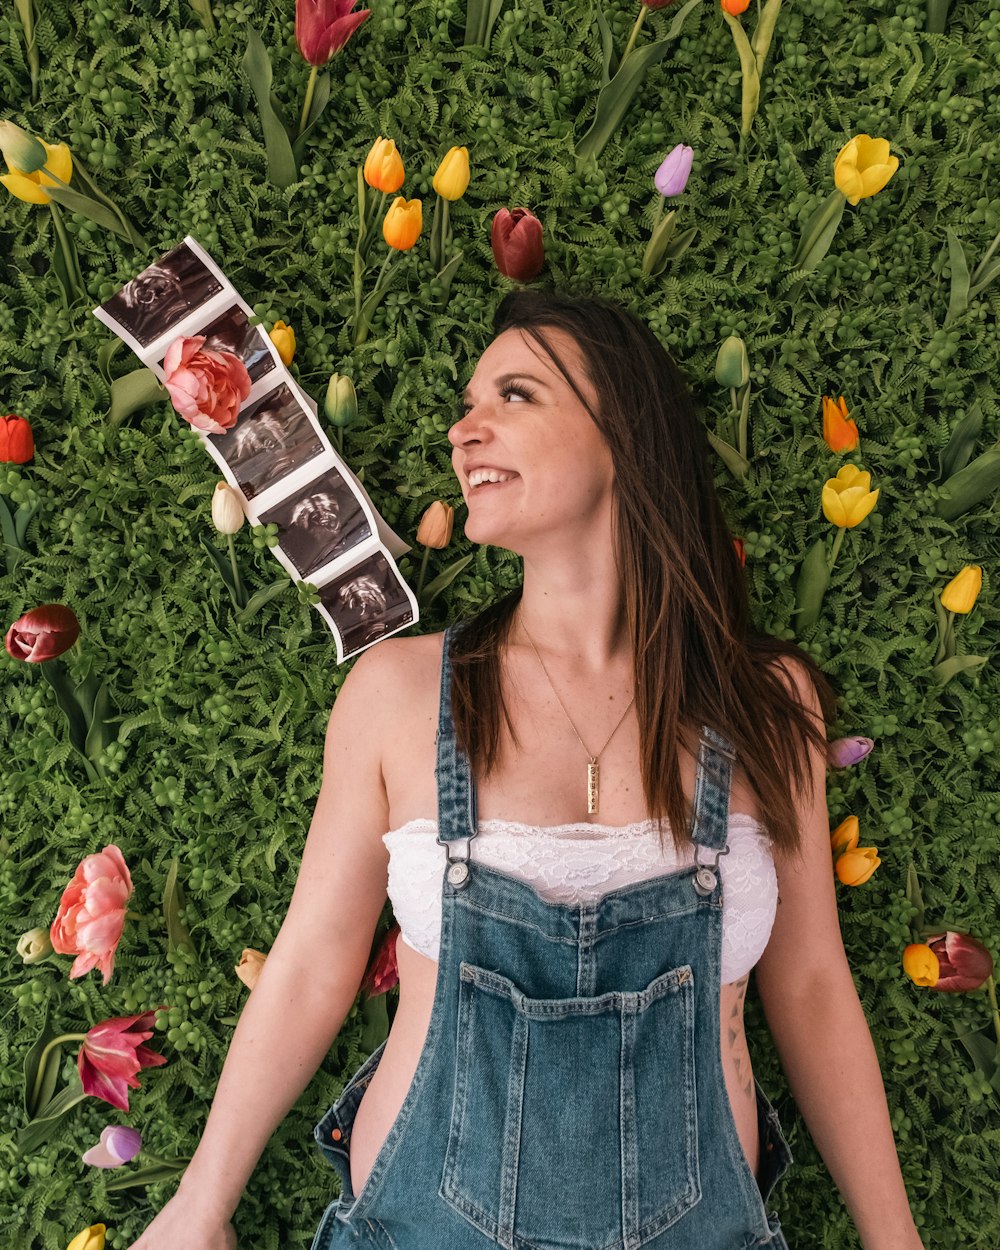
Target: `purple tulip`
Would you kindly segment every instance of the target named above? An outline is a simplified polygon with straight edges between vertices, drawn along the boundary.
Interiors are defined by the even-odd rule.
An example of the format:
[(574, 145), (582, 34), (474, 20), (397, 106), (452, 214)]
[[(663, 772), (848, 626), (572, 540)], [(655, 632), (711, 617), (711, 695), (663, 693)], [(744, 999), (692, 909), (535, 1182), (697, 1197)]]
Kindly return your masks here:
[(654, 175), (654, 183), (658, 191), (665, 197), (674, 197), (680, 195), (686, 186), (693, 162), (693, 148), (684, 144), (678, 144), (668, 154)]
[(142, 1145), (141, 1135), (138, 1130), (127, 1126), (109, 1125), (101, 1133), (100, 1143), (83, 1154), (82, 1161), (93, 1166), (108, 1168), (117, 1167), (129, 1161), (139, 1153)]
[(933, 988), (945, 992), (966, 992), (980, 989), (993, 972), (994, 962), (990, 951), (973, 936), (949, 930), (927, 938), (927, 944), (939, 959), (939, 977)]
[(861, 761), (874, 749), (874, 741), (867, 737), (859, 736), (837, 738), (828, 744), (828, 762), (830, 767), (843, 768), (851, 766)]

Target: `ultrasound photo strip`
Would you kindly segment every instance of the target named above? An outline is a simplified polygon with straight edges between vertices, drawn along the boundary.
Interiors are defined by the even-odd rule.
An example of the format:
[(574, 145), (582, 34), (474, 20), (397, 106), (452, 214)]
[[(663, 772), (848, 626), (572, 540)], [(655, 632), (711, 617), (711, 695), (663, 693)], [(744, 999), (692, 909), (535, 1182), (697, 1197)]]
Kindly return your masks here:
[(195, 431), (242, 503), (251, 524), (277, 524), (279, 541), (271, 552), (294, 580), (309, 581), (321, 596), (317, 608), (335, 637), (339, 664), (379, 641), (420, 621), (416, 599), (394, 562), (411, 549), (382, 519), (361, 482), (331, 444), (318, 422), (318, 406), (296, 383), (262, 328), (250, 324), (254, 313), (197, 241), (188, 237), (149, 266), (93, 312), (95, 316), (115, 332), (162, 381), (164, 354), (178, 336), (205, 335), (204, 349), (232, 351), (244, 361), (253, 384), (233, 427), (218, 435)]

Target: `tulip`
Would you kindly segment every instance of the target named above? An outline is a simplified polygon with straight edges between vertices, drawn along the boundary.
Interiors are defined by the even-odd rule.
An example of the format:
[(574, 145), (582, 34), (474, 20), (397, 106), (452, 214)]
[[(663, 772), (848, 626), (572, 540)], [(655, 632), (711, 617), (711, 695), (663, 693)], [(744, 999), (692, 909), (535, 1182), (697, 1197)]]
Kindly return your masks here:
[(106, 1227), (103, 1223), (97, 1223), (82, 1231), (74, 1237), (68, 1245), (66, 1250), (104, 1250)]
[(358, 0), (296, 0), (295, 38), (302, 57), (316, 69), (326, 64), (334, 54), (342, 49), (354, 33), (372, 13), (369, 9), (351, 13)]
[(35, 451), (32, 428), (27, 419), (13, 414), (8, 414), (0, 418), (0, 462), (19, 464), (26, 464), (33, 458)]
[(213, 493), (211, 508), (212, 520), (218, 532), (227, 535), (235, 534), (243, 525), (245, 518), (243, 507), (235, 491), (224, 481), (219, 481)]
[(822, 396), (823, 424), (823, 439), (833, 452), (854, 451), (857, 447), (859, 438), (857, 426), (854, 421), (848, 418), (848, 411), (842, 394), (836, 404), (831, 397)]
[(693, 148), (680, 142), (675, 146), (662, 162), (654, 175), (654, 184), (663, 197), (678, 197), (684, 190), (688, 181), (693, 161)]
[(379, 136), (369, 151), (364, 165), (363, 174), (366, 184), (384, 193), (395, 193), (401, 188), (405, 180), (404, 166), (394, 140), (384, 138)]
[(145, 1068), (161, 1066), (167, 1063), (167, 1059), (144, 1044), (152, 1035), (156, 1010), (167, 1010), (166, 1005), (132, 1016), (106, 1019), (86, 1032), (78, 1058), (78, 1071), (85, 1094), (101, 1098), (124, 1112), (129, 1112), (127, 1088), (141, 1088), (136, 1074)]
[(859, 822), (856, 816), (850, 815), (831, 833), (831, 847), (835, 854), (847, 849), (852, 849), (856, 847), (859, 839)]
[(528, 281), (537, 276), (544, 265), (544, 251), (542, 223), (528, 209), (520, 207), (510, 211), (502, 207), (493, 217), (491, 243), (496, 267), (501, 274), (513, 280)]
[(79, 621), (71, 609), (61, 604), (43, 604), (24, 614), (8, 630), (5, 639), (6, 649), (13, 658), (32, 663), (38, 663), (53, 659), (67, 651), (76, 643), (81, 631)]
[(873, 739), (861, 736), (837, 738), (828, 744), (827, 758), (829, 766), (839, 768), (848, 767), (859, 762), (870, 754), (874, 747)]
[(969, 935), (949, 930), (927, 938), (928, 946), (937, 958), (939, 965), (939, 975), (934, 985), (935, 989), (945, 992), (965, 992), (981, 989), (993, 972), (994, 962), (991, 953), (981, 942)]
[(60, 954), (73, 954), (77, 957), (70, 970), (70, 979), (78, 979), (97, 965), (102, 969), (104, 986), (108, 984), (114, 969), (115, 955), (122, 933), (127, 913), (126, 905), (134, 890), (128, 867), (120, 850), (115, 844), (107, 844), (100, 853), (85, 856), (80, 862), (70, 883), (63, 892), (57, 913), (50, 928), (53, 949)]
[(933, 987), (938, 982), (940, 965), (936, 954), (928, 945), (921, 943), (913, 943), (906, 946), (902, 956), (902, 964), (904, 971), (914, 983), (920, 986)]
[(717, 354), (715, 373), (716, 381), (723, 386), (736, 389), (746, 386), (750, 377), (749, 363), (744, 341), (737, 335), (730, 335), (721, 345)]
[(394, 201), (387, 213), (382, 226), (383, 236), (389, 247), (399, 251), (409, 250), (415, 245), (420, 235), (422, 226), (422, 204), (420, 199), (407, 200), (400, 195)]
[(835, 869), (838, 878), (844, 885), (857, 886), (868, 880), (882, 861), (878, 856), (877, 847), (857, 847), (846, 851), (836, 860)]
[(282, 361), (286, 366), (290, 365), (294, 356), (296, 347), (296, 341), (294, 329), (288, 326), (284, 321), (279, 319), (269, 333), (269, 338), (277, 350)]
[(141, 1133), (136, 1129), (128, 1126), (116, 1125), (108, 1125), (102, 1131), (99, 1144), (92, 1147), (82, 1155), (82, 1162), (92, 1166), (107, 1168), (114, 1168), (128, 1162), (138, 1154), (142, 1146)]
[(941, 605), (950, 612), (964, 614), (970, 613), (982, 588), (982, 566), (967, 565), (948, 583), (941, 595)]
[(366, 990), (371, 997), (384, 993), (395, 986), (399, 981), (396, 957), (396, 944), (401, 929), (397, 922), (386, 935), (372, 964), (362, 983), (362, 988)]
[(745, 547), (744, 540), (740, 537), (733, 538), (733, 544), (741, 564), (741, 566), (745, 566), (746, 562)]
[(16, 949), (25, 965), (31, 965), (38, 962), (47, 956), (53, 950), (47, 929), (41, 928), (34, 928), (24, 933), (18, 941)]
[(252, 991), (256, 984), (266, 960), (266, 954), (251, 948), (244, 948), (241, 954), (240, 963), (233, 968), (238, 978)]
[(741, 15), (749, 6), (750, 0), (720, 0), (722, 10), (733, 16)]
[(419, 524), (416, 539), (417, 543), (433, 549), (441, 549), (447, 546), (451, 538), (455, 508), (440, 500), (435, 500), (425, 511)]
[(3, 120), (0, 124), (0, 151), (8, 165), (26, 173), (33, 173), (45, 167), (47, 157), (44, 142), (31, 135), (16, 124), (8, 120)]
[(842, 466), (836, 476), (825, 483), (822, 493), (822, 510), (827, 519), (833, 524), (842, 528), (854, 528), (875, 508), (880, 490), (870, 491), (871, 474), (852, 464)]
[(350, 377), (333, 372), (329, 381), (324, 404), (325, 415), (334, 426), (341, 430), (354, 424), (358, 416), (358, 403), (354, 384)]
[(851, 138), (840, 150), (834, 162), (834, 183), (853, 206), (863, 198), (871, 197), (884, 188), (899, 166), (898, 158), (890, 155), (890, 142), (884, 138), (873, 138), (864, 133)]
[[(46, 186), (57, 186), (59, 181), (68, 184), (72, 175), (72, 156), (66, 143), (51, 145), (43, 140), (37, 140), (25, 135), (31, 144), (37, 145), (46, 156), (41, 165), (37, 165), (29, 154), (34, 150), (21, 143), (4, 145), (4, 154), (8, 167), (8, 173), (0, 176), (0, 180), (15, 197), (23, 201), (43, 205), (51, 202), (51, 197), (42, 188)], [(24, 165), (18, 163), (18, 159), (26, 161)]]
[(452, 146), (439, 165), (432, 182), (433, 188), (438, 195), (449, 201), (456, 201), (462, 197), (467, 189), (470, 181), (469, 156), (467, 147), (456, 147)]

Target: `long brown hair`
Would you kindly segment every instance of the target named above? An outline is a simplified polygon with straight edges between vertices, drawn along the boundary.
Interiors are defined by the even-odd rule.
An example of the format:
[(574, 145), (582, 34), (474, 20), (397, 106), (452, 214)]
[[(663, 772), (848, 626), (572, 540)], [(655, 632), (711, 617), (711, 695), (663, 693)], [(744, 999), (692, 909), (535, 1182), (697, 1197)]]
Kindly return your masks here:
[[(826, 723), (837, 715), (838, 694), (813, 659), (794, 643), (751, 630), (746, 579), (714, 484), (709, 446), (700, 412), (676, 363), (651, 330), (627, 308), (607, 298), (534, 287), (509, 291), (495, 311), (493, 333), (520, 327), (553, 359), (605, 438), (614, 463), (613, 534), (628, 626), (633, 641), (635, 705), (640, 735), (642, 785), (650, 818), (659, 821), (661, 850), (665, 813), (679, 854), (690, 846), (691, 813), (683, 794), (677, 755), (681, 742), (696, 753), (701, 726), (706, 723), (729, 739), (760, 805), (761, 820), (774, 846), (785, 852), (799, 852), (801, 838), (790, 779), (799, 793), (806, 778), (812, 796), (807, 742), (827, 751), (826, 735), (796, 696), (787, 676), (767, 664), (783, 656), (801, 662), (813, 683)], [(522, 590), (520, 586), (462, 624), (453, 641), (452, 711), (458, 746), (466, 753), (475, 776), (489, 777), (500, 761), (500, 714), (515, 744), (517, 739), (502, 692), (501, 659)], [(595, 412), (545, 333), (546, 326), (563, 329), (577, 342), (599, 401)]]

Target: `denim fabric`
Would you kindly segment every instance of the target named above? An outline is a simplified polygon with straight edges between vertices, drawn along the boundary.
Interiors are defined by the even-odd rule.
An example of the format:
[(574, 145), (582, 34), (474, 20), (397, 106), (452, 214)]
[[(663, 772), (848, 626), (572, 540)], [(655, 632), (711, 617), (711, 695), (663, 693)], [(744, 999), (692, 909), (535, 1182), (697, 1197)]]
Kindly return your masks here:
[(449, 862), (442, 874), (442, 930), (435, 996), (428, 1032), (410, 1088), (359, 1196), (350, 1188), (350, 1139), (356, 1111), (384, 1052), (385, 1042), (367, 1058), (313, 1132), (319, 1149), (338, 1174), (341, 1194), (324, 1211), (311, 1250), (359, 1246), (385, 1250), (740, 1250), (788, 1248), (777, 1218), (766, 1211), (766, 1199), (793, 1160), (774, 1107), (756, 1084), (761, 1156), (759, 1184), (744, 1156), (725, 1087), (720, 1048), (719, 1000), (722, 910), (718, 860), (726, 852), (732, 745), (707, 725), (702, 730), (694, 798), (696, 865), (624, 887), (591, 902), (568, 905), (547, 902), (528, 884), (468, 859), (469, 840), (477, 834), (475, 782), (455, 740), (451, 711), (450, 645), (458, 625), (445, 632), (436, 774), (439, 802), (439, 841), (448, 848)]

